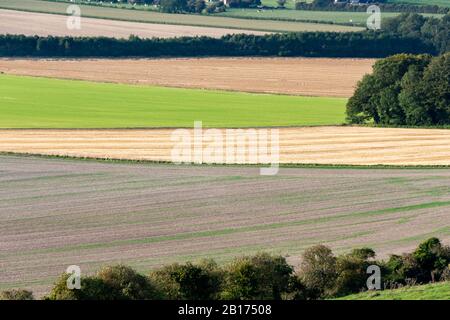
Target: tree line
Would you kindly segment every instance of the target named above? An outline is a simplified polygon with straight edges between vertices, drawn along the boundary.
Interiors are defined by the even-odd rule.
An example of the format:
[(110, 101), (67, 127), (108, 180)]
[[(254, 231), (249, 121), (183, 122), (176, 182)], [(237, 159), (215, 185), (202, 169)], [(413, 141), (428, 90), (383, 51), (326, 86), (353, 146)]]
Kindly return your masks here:
[(406, 37), (412, 37), (420, 39), (426, 43), (432, 45), (437, 53), (444, 53), (450, 50), (450, 13), (440, 19), (432, 17), (426, 17), (422, 15), (409, 13), (410, 14), (400, 14), (399, 16), (389, 19), (383, 19), (382, 24), (383, 32), (391, 33)]
[(411, 55), (403, 54), (390, 57), (376, 62), (373, 68), (373, 73), (365, 76), (358, 84), (355, 93), (349, 100), (347, 106), (347, 117), (349, 122), (358, 124), (369, 123), (398, 126), (406, 125), (411, 126), (423, 126), (450, 125), (450, 52), (437, 57), (433, 57), (429, 55)]
[(220, 38), (202, 37), (159, 38), (143, 39), (133, 36), (128, 39), (119, 39), (99, 37), (50, 37), (7, 35), (0, 35), (0, 56), (7, 57), (21, 56), (42, 57), (190, 57), (213, 56), (285, 56), (328, 57), (384, 57), (402, 52), (435, 54), (436, 51), (432, 44), (418, 38), (391, 34), (369, 32), (365, 33), (309, 32), (304, 33), (269, 34), (261, 36), (241, 34), (227, 35)]
[[(381, 274), (382, 289), (390, 289), (413, 284), (422, 284), (438, 281), (450, 281), (450, 247), (443, 245), (438, 238), (432, 238), (423, 242), (411, 253), (400, 255), (391, 255), (388, 260), (376, 260), (374, 250), (367, 248), (355, 249), (349, 253), (336, 256), (331, 249), (323, 245), (319, 245), (309, 248), (303, 253), (300, 266), (297, 271), (287, 262), (285, 257), (264, 253), (236, 258), (228, 264), (220, 266), (213, 260), (203, 260), (197, 263), (171, 264), (152, 271), (146, 275), (140, 274), (128, 266), (120, 265), (107, 266), (101, 269), (94, 275), (81, 277), (81, 289), (68, 289), (67, 281), (71, 275), (64, 273), (58, 278), (50, 292), (44, 299), (51, 300), (159, 300), (163, 299), (174, 300), (313, 300), (339, 297), (367, 290), (368, 267), (375, 265), (380, 268)], [(8, 290), (0, 293), (0, 299), (17, 300), (34, 299), (32, 292), (25, 290)]]

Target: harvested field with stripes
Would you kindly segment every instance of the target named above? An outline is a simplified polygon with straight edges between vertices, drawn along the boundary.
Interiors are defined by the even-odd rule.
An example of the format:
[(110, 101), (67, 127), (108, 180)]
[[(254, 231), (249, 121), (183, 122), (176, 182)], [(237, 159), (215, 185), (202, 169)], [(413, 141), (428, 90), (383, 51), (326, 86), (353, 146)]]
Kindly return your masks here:
[[(280, 152), (280, 163), (287, 163), (357, 165), (450, 165), (450, 130), (440, 129), (407, 129), (385, 128), (355, 127), (325, 127), (279, 128)], [(88, 130), (84, 129), (66, 130), (8, 130), (0, 130), (0, 151), (9, 152), (82, 157), (164, 161), (172, 161), (171, 153), (177, 141), (170, 138), (176, 129), (154, 129)], [(226, 128), (216, 132), (224, 137), (227, 133)], [(204, 141), (203, 148), (209, 147), (208, 143)], [(232, 135), (239, 131), (227, 131)], [(191, 129), (190, 133), (193, 138), (193, 133)]]
[(250, 92), (273, 93), (296, 95), (340, 97), (350, 97), (353, 93), (357, 83), (366, 74), (370, 73), (376, 60), (372, 59), (339, 59), (317, 58), (201, 58), (199, 59), (78, 59), (74, 60), (58, 59), (0, 59), (0, 71), (7, 74), (71, 79), (144, 85), (153, 85), (173, 87), (215, 89)]
[(57, 275), (63, 272), (69, 265), (78, 264), (86, 274), (104, 264), (124, 262), (143, 272), (164, 263), (214, 257), (222, 263), (237, 255), (254, 253), (261, 250), (289, 255), (289, 260), (296, 265), (302, 251), (311, 245), (323, 243), (338, 251), (364, 246), (371, 246), (382, 255), (412, 250), (420, 240), (436, 235), (446, 242), (450, 241), (450, 217), (448, 213), (450, 205), (450, 169), (413, 170), (407, 169), (316, 169), (284, 168), (275, 176), (260, 176), (257, 168), (244, 167), (186, 166), (118, 163), (11, 156), (0, 156), (0, 233), (1, 289), (17, 287), (32, 288), (38, 295), (45, 293)]

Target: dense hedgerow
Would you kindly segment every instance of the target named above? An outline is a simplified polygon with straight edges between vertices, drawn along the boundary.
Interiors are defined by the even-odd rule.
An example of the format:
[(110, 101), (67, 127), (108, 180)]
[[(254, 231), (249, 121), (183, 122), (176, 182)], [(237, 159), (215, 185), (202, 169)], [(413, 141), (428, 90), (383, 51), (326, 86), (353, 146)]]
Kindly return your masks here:
[(31, 37), (16, 35), (0, 35), (0, 56), (7, 57), (29, 56), (34, 57), (190, 57), (213, 56), (296, 56), (319, 57), (383, 57), (403, 52), (436, 54), (436, 51), (432, 45), (414, 37), (407, 37), (389, 34), (370, 32), (366, 33), (358, 32), (353, 33), (315, 32), (307, 33), (274, 34), (262, 36), (240, 34), (228, 35), (218, 39), (206, 37), (189, 37), (165, 39), (156, 38), (150, 39), (142, 39), (133, 36), (128, 39), (55, 37), (43, 37), (35, 36)]
[[(371, 265), (378, 265), (382, 271), (383, 290), (413, 283), (422, 284), (437, 281), (450, 281), (450, 246), (445, 246), (435, 237), (422, 242), (413, 253), (391, 256), (385, 261), (375, 261), (375, 252), (369, 248), (356, 249), (348, 253), (337, 256), (327, 247), (322, 245), (315, 246), (305, 251), (302, 257), (302, 262), (297, 271), (286, 261), (285, 257), (263, 253), (237, 258), (225, 266), (220, 266), (212, 260), (204, 260), (198, 263), (172, 264), (150, 272), (148, 276), (139, 274), (131, 268), (123, 265), (107, 266), (94, 275), (81, 278), (81, 289), (71, 290), (67, 288), (68, 274), (63, 274), (55, 283), (51, 291), (44, 299), (55, 300), (157, 300), (165, 299), (174, 300), (254, 300), (272, 300), (287, 299), (310, 300), (339, 297), (366, 290), (367, 268)], [(11, 300), (33, 299), (32, 293), (25, 290), (13, 290), (0, 293), (0, 298)]]

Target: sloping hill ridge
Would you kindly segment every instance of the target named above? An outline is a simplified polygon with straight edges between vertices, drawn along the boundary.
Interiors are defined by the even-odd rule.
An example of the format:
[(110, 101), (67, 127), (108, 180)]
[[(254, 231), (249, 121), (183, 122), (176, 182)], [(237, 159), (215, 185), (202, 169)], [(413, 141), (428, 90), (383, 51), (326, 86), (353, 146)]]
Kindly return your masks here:
[(342, 300), (450, 300), (450, 282), (443, 282), (441, 283), (437, 283), (418, 286), (412, 286), (398, 289), (373, 292), (373, 291), (350, 295), (339, 299)]

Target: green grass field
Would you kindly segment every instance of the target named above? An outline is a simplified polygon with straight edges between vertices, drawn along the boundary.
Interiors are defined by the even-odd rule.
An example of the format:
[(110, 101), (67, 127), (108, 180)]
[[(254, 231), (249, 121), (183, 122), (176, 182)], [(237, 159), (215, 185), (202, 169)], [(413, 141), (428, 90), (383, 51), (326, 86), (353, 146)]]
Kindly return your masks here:
[[(115, 20), (177, 25), (212, 27), (262, 31), (283, 32), (318, 31), (336, 31), (345, 32), (363, 30), (359, 27), (313, 23), (302, 23), (291, 21), (263, 20), (251, 19), (242, 19), (209, 15), (181, 14), (170, 14), (146, 10), (132, 10), (108, 7), (85, 5), (80, 5), (82, 17), (101, 18)], [(0, 9), (9, 9), (34, 12), (60, 14), (66, 14), (68, 3), (33, 0), (17, 0), (13, 2), (9, 0), (0, 0)]]
[(0, 75), (0, 128), (97, 128), (162, 127), (192, 127), (194, 121), (203, 121), (204, 127), (236, 127), (330, 125), (344, 123), (346, 98), (306, 97), (262, 94), (156, 87), (151, 87), (40, 78)]
[(446, 7), (450, 7), (450, 0), (390, 0), (387, 2), (394, 3), (405, 3), (423, 5), (437, 5)]
[[(364, 12), (348, 12), (316, 11), (288, 10), (267, 10), (245, 9), (227, 9), (226, 12), (219, 14), (223, 16), (238, 18), (257, 19), (276, 19), (292, 21), (313, 21), (340, 24), (350, 24), (362, 26), (365, 26), (369, 15)], [(382, 16), (383, 19), (395, 17), (401, 13), (384, 12)], [(442, 15), (436, 14), (424, 14), (424, 16), (429, 16), (442, 17)]]
[(343, 300), (450, 300), (450, 282), (443, 282), (445, 283), (440, 283), (417, 286), (407, 287), (399, 289), (391, 290), (387, 290), (376, 292), (366, 292), (358, 294), (350, 295), (340, 299)]

